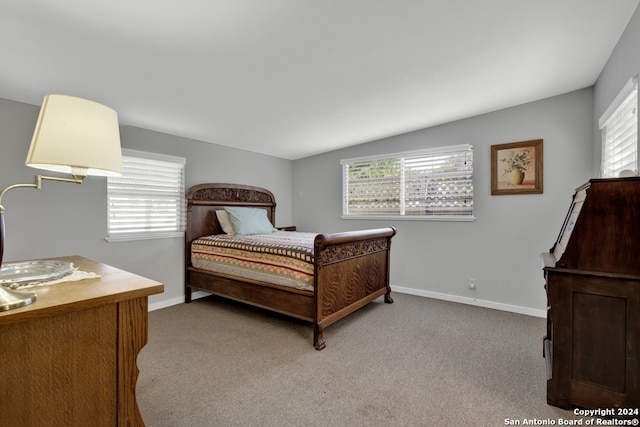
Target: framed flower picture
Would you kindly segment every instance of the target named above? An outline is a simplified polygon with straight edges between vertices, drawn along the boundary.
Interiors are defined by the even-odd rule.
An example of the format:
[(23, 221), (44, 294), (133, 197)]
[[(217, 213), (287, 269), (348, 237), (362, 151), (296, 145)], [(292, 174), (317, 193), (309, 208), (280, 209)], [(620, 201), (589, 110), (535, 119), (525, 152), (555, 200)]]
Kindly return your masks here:
[(538, 194), (543, 193), (543, 139), (495, 145), (491, 145), (491, 195), (524, 194)]

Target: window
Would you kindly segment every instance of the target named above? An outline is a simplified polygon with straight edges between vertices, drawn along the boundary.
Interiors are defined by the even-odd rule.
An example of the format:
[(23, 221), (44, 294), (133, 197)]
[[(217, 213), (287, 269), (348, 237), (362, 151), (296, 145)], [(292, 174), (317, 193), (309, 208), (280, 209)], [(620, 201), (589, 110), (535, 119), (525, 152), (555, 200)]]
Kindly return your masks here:
[(120, 177), (108, 177), (107, 182), (108, 212), (108, 241), (129, 240), (183, 236), (185, 225), (185, 187), (184, 180), (185, 158), (175, 157), (123, 149), (123, 158), (124, 174)]
[(637, 77), (630, 79), (600, 119), (599, 124), (602, 134), (602, 154), (601, 177), (618, 177), (621, 171), (630, 170), (637, 174), (638, 169), (638, 86)]
[(343, 186), (343, 218), (376, 218), (387, 217), (411, 219), (428, 219), (473, 220), (473, 151), (471, 145), (460, 145), (418, 151), (342, 160)]

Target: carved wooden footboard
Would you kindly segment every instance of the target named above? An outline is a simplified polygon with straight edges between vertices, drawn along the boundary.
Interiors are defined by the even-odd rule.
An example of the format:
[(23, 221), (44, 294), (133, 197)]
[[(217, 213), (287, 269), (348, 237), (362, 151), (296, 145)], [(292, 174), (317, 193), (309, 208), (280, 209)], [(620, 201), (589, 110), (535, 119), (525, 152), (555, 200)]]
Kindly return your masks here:
[(187, 197), (187, 226), (185, 242), (185, 302), (190, 303), (192, 290), (200, 290), (297, 318), (313, 323), (313, 343), (316, 349), (321, 350), (326, 346), (322, 333), (325, 328), (384, 294), (385, 303), (392, 303), (389, 276), (391, 239), (397, 231), (393, 227), (329, 234), (317, 234), (314, 243), (314, 292), (230, 276), (193, 267), (191, 263), (191, 244), (195, 239), (207, 235), (223, 233), (214, 212), (227, 206), (241, 206), (265, 209), (270, 220), (275, 225), (275, 200), (272, 193), (263, 188), (232, 184), (202, 184), (190, 188)]
[(314, 323), (314, 346), (319, 350), (325, 347), (323, 336), (323, 329), (384, 294), (386, 303), (393, 303), (389, 281), (390, 250), (391, 239), (397, 231), (392, 227), (332, 234), (321, 234), (315, 237), (315, 284), (314, 288), (316, 304)]

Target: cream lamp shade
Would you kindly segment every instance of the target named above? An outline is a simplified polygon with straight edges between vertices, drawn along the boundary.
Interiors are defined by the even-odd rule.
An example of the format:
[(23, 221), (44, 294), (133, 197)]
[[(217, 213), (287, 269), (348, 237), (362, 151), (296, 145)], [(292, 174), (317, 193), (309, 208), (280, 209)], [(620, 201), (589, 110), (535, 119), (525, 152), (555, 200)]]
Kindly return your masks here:
[(122, 176), (123, 170), (118, 119), (116, 111), (106, 106), (90, 100), (66, 95), (50, 94), (45, 96), (25, 164), (35, 168), (71, 174), (77, 177), (94, 176)]

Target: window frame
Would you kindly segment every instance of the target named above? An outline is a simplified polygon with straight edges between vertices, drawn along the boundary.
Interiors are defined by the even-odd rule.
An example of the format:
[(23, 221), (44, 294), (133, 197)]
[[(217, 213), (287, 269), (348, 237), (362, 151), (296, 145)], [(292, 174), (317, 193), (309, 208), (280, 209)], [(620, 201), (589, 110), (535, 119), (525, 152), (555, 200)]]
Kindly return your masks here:
[[(127, 149), (122, 149), (124, 173), (121, 177), (107, 177), (107, 235), (104, 239), (109, 242), (115, 242), (154, 239), (169, 238), (184, 238), (186, 225), (185, 174), (186, 158), (142, 151)], [(129, 159), (143, 162), (147, 161), (169, 163), (176, 169), (179, 176), (175, 189), (174, 189), (178, 195), (174, 200), (178, 207), (174, 210), (181, 215), (176, 220), (176, 230), (153, 230), (119, 233), (113, 233), (111, 226), (111, 222), (112, 216), (110, 199), (113, 195), (110, 189), (110, 185), (120, 181), (127, 177), (127, 171)]]
[[(635, 150), (630, 154), (634, 157), (635, 168), (633, 171), (637, 176), (638, 172), (640, 159), (640, 133), (638, 115), (639, 102), (638, 89), (638, 76), (636, 75), (628, 80), (613, 101), (599, 119), (599, 128), (601, 131), (601, 150), (600, 177), (605, 178), (611, 178), (618, 177), (620, 172), (628, 168), (623, 166), (615, 169), (613, 173), (608, 172), (610, 168), (604, 166), (608, 163), (612, 163), (609, 159), (624, 152), (622, 145), (619, 151), (615, 151), (612, 155), (608, 155), (612, 148), (609, 144), (619, 142), (625, 138), (609, 140), (609, 128), (612, 123), (619, 122), (624, 119), (624, 114), (631, 114), (635, 121), (628, 129), (633, 129), (635, 134), (631, 138), (635, 138), (635, 144), (630, 145)], [(624, 127), (624, 125), (616, 127), (616, 131)], [(631, 113), (626, 107), (631, 108)]]
[[(345, 159), (340, 160), (341, 167), (342, 187), (342, 219), (373, 220), (453, 221), (475, 221), (473, 202), (473, 146), (470, 144), (460, 144), (462, 145), (443, 146), (417, 150)], [(405, 164), (405, 159), (410, 157), (436, 155), (452, 152), (466, 152), (470, 157), (470, 175), (471, 191), (470, 195), (471, 199), (470, 213), (463, 215), (432, 214), (424, 215), (406, 214), (407, 204), (406, 185), (401, 184), (405, 182), (406, 167), (400, 166), (400, 181), (399, 188), (396, 190), (400, 195), (401, 200), (399, 209), (399, 213), (387, 214), (360, 214), (348, 213), (348, 179), (346, 166), (352, 164), (359, 162), (373, 162), (379, 160), (387, 160), (392, 161), (396, 159), (403, 165)], [(444, 207), (443, 210), (451, 210)]]

